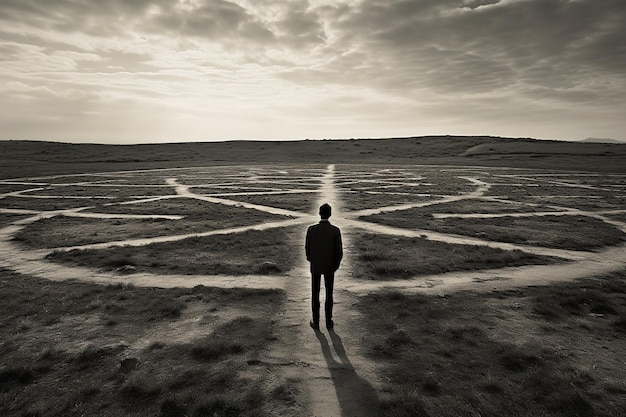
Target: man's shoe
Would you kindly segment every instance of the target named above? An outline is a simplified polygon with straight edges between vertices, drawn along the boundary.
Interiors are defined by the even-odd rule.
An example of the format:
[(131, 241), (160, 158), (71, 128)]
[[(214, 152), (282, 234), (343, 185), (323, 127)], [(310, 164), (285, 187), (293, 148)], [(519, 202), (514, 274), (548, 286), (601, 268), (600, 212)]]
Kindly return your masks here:
[(312, 320), (311, 320), (309, 324), (311, 325), (309, 326), (315, 330), (319, 330), (319, 323), (317, 323)]
[(332, 329), (334, 328), (334, 324), (333, 320), (329, 320), (331, 321), (327, 321), (326, 324), (327, 329)]

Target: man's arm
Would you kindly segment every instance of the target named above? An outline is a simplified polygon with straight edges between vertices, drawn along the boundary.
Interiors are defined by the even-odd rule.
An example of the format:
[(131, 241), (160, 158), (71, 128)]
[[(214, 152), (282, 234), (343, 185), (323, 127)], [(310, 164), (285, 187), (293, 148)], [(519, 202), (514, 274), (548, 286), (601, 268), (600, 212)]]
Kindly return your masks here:
[(335, 260), (336, 263), (335, 268), (336, 271), (339, 268), (341, 261), (343, 257), (343, 253), (342, 242), (341, 233), (339, 229), (337, 229), (336, 235), (334, 240)]
[(311, 228), (310, 226), (307, 230), (305, 241), (305, 247), (306, 258), (309, 263), (311, 259), (310, 256), (310, 242)]

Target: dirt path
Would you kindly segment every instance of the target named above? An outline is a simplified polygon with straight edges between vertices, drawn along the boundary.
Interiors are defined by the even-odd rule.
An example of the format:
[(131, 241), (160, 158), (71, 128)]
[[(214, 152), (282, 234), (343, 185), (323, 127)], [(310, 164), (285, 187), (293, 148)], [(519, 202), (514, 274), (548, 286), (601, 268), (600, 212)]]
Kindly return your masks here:
[[(278, 341), (266, 355), (263, 360), (272, 370), (297, 387), (299, 405), (304, 416), (359, 416), (368, 415), (376, 398), (376, 392), (372, 383), (374, 374), (372, 366), (359, 355), (360, 342), (357, 313), (352, 308), (354, 295), (344, 290), (336, 290), (334, 315), (335, 329), (330, 331), (322, 327), (318, 332), (309, 327), (311, 312), (310, 278), (308, 268), (299, 268), (286, 285), (287, 301), (284, 313), (276, 322)], [(337, 276), (337, 286), (341, 287), (341, 272)]]
[(599, 276), (626, 268), (626, 244), (603, 251), (595, 256), (568, 263), (552, 265), (535, 265), (466, 272), (454, 272), (425, 276), (421, 276), (407, 280), (385, 281), (349, 281), (345, 286), (349, 291), (365, 293), (383, 290), (395, 290), (405, 292), (444, 295), (463, 290), (482, 291), (490, 291), (509, 288), (529, 286), (546, 285), (553, 283), (569, 281), (587, 277)]
[[(310, 272), (304, 254), (305, 227), (293, 235), (294, 247), (301, 248), (298, 267), (290, 275), (284, 287), (288, 300), (284, 315), (277, 323), (280, 343), (268, 353), (267, 362), (279, 367), (282, 376), (298, 384), (300, 394), (300, 404), (309, 416), (335, 416), (339, 417), (362, 416), (370, 414), (376, 398), (376, 391), (372, 384), (374, 372), (370, 364), (359, 355), (360, 344), (357, 312), (352, 308), (354, 295), (345, 290), (346, 278), (350, 276), (351, 267), (349, 263), (350, 244), (349, 233), (344, 232), (344, 250), (349, 254), (336, 276), (334, 319), (336, 327), (330, 331), (322, 327), (318, 332), (309, 327), (311, 316), (311, 293)], [(334, 166), (330, 165), (323, 178), (318, 206), (325, 202), (332, 205), (334, 213), (341, 213), (342, 203), (334, 185)], [(345, 220), (339, 215), (331, 217), (331, 222), (343, 229)], [(323, 306), (323, 289), (321, 294)]]

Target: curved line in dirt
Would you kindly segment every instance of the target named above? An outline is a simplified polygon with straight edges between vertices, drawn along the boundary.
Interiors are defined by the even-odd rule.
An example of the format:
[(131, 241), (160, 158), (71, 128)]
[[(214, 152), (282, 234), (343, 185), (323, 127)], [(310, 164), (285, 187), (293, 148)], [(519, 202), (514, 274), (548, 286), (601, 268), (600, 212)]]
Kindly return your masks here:
[(27, 214), (33, 216), (16, 223), (22, 224), (31, 223), (44, 218), (50, 218), (58, 216), (86, 218), (109, 219), (136, 219), (140, 220), (145, 219), (155, 219), (178, 220), (183, 219), (185, 216), (177, 215), (151, 215), (112, 213), (95, 213), (83, 211), (93, 208), (91, 207), (83, 207), (75, 209), (71, 209), (47, 211), (20, 209), (6, 209), (0, 208), (0, 214)]
[(300, 194), (316, 194), (320, 192), (318, 190), (298, 189), (294, 189), (292, 190), (261, 191), (245, 192), (231, 192), (219, 193), (199, 194), (199, 196), (203, 196), (216, 198), (219, 197), (240, 196), (277, 195)]
[[(516, 245), (423, 230), (408, 230), (353, 219), (361, 215), (386, 212), (472, 198), (481, 198), (491, 185), (472, 177), (461, 177), (477, 185), (477, 189), (469, 193), (431, 202), (402, 205), (348, 212), (342, 211), (335, 181), (337, 177), (334, 165), (329, 165), (321, 178), (320, 199), (332, 202), (334, 209), (334, 221), (347, 232), (352, 228), (364, 229), (372, 232), (407, 237), (421, 237), (456, 244), (489, 246), (507, 250), (521, 250), (525, 252), (558, 257), (575, 261), (557, 265), (540, 265), (472, 272), (450, 273), (397, 281), (371, 282), (346, 279), (348, 289), (355, 292), (380, 290), (386, 288), (396, 288), (411, 291), (436, 291), (473, 288), (480, 289), (496, 285), (536, 285), (546, 282), (560, 281), (615, 271), (626, 267), (626, 245), (608, 248), (598, 252), (571, 251), (531, 246)], [(205, 285), (214, 286), (263, 288), (284, 286), (285, 277), (249, 276), (242, 277), (216, 276), (159, 275), (144, 273), (121, 275), (99, 272), (92, 269), (66, 266), (45, 261), (45, 256), (52, 250), (24, 250), (11, 241), (21, 226), (39, 219), (61, 215), (75, 217), (100, 218), (157, 218), (178, 219), (182, 216), (91, 213), (83, 212), (91, 207), (78, 208), (43, 212), (32, 210), (0, 209), (2, 213), (35, 215), (26, 219), (22, 219), (0, 230), (0, 250), (3, 254), (0, 265), (20, 272), (33, 274), (50, 280), (79, 279), (103, 283), (121, 282), (160, 287)], [(193, 194), (187, 186), (180, 184), (172, 177), (166, 186), (174, 186), (179, 194), (140, 200), (145, 202), (169, 198), (194, 198), (227, 205), (238, 205), (275, 214), (289, 215), (297, 218), (281, 221), (184, 235), (164, 236), (148, 239), (134, 239), (98, 244), (60, 248), (56, 250), (87, 249), (99, 249), (126, 245), (139, 246), (152, 243), (177, 241), (195, 236), (208, 236), (299, 225), (314, 219), (313, 215), (270, 207)], [(601, 215), (624, 212), (620, 210), (601, 212), (586, 212), (562, 207), (561, 215), (577, 214), (595, 217), (626, 231), (626, 224)], [(352, 276), (350, 265), (344, 264), (342, 275)], [(555, 215), (554, 211), (531, 215)], [(290, 271), (290, 275), (301, 275), (301, 271)], [(527, 216), (524, 212), (512, 216)], [(132, 205), (138, 200), (126, 202)]]
[(613, 247), (586, 259), (554, 265), (536, 265), (504, 268), (489, 270), (462, 272), (455, 272), (417, 277), (406, 280), (382, 281), (357, 281), (353, 279), (347, 282), (346, 289), (355, 292), (372, 292), (384, 290), (394, 290), (419, 293), (444, 294), (462, 290), (481, 291), (536, 285), (547, 285), (551, 283), (570, 281), (582, 278), (602, 275), (626, 269), (626, 244), (618, 247)]
[(0, 267), (7, 268), (22, 274), (34, 276), (52, 281), (76, 280), (101, 284), (126, 284), (145, 287), (171, 288), (176, 287), (192, 288), (199, 285), (227, 288), (256, 288), (260, 289), (275, 288), (283, 288), (286, 277), (280, 276), (247, 275), (243, 276), (211, 275), (169, 275), (145, 273), (117, 274), (110, 272), (99, 271), (91, 268), (64, 265), (46, 261), (45, 257), (51, 250), (24, 250), (11, 241), (12, 237), (22, 227), (14, 225), (0, 229), (0, 252), (6, 256), (0, 257)]
[[(556, 276), (560, 280), (612, 272), (626, 267), (626, 245), (610, 247), (598, 252), (566, 250), (538, 246), (518, 245), (426, 230), (409, 230), (353, 219), (357, 217), (469, 199), (483, 198), (491, 185), (476, 178), (468, 177), (460, 177), (472, 182), (479, 187), (474, 191), (460, 196), (454, 196), (435, 201), (384, 207), (375, 209), (369, 209), (348, 213), (349, 218), (344, 224), (376, 233), (413, 238), (422, 238), (454, 244), (484, 246), (507, 250), (518, 250), (536, 255), (551, 256), (574, 261), (559, 265), (539, 265), (483, 271), (443, 274), (406, 280), (375, 282), (358, 282), (350, 285), (351, 291), (368, 291), (392, 288), (412, 289), (421, 291), (436, 287), (438, 291), (445, 289), (466, 288), (477, 283), (504, 281), (518, 285), (528, 285), (554, 281)], [(626, 233), (626, 224), (606, 217), (600, 214), (566, 207), (559, 207), (562, 212), (523, 213), (460, 215), (469, 218), (492, 218), (504, 216), (516, 217), (562, 215), (579, 215), (593, 217), (615, 226)]]
[(176, 178), (167, 178), (167, 184), (174, 187), (178, 195), (203, 201), (220, 204), (228, 206), (236, 206), (248, 208), (272, 214), (293, 217), (309, 217), (309, 214), (294, 211), (244, 202), (200, 195), (193, 193), (189, 190), (190, 186), (183, 185), (177, 182)]
[(453, 244), (464, 245), (483, 246), (506, 250), (517, 250), (532, 254), (550, 256), (572, 260), (581, 260), (596, 256), (596, 252), (579, 251), (549, 248), (538, 246), (533, 246), (519, 245), (503, 242), (491, 241), (459, 235), (441, 233), (423, 229), (411, 230), (362, 221), (347, 220), (346, 223), (353, 227), (362, 229), (379, 234), (389, 235), (410, 238), (425, 238), (430, 240)]
[(105, 206), (128, 205), (139, 204), (160, 201), (170, 199), (179, 199), (184, 197), (177, 195), (163, 195), (165, 196), (160, 196), (144, 198), (125, 201), (112, 203), (107, 203), (103, 205)]
[(277, 208), (223, 199), (200, 196), (189, 192), (188, 187), (177, 183), (175, 179), (168, 179), (168, 186), (175, 186), (178, 194), (124, 202), (129, 204), (175, 198), (192, 198), (232, 206), (242, 206), (274, 214), (295, 217), (285, 220), (191, 234), (162, 236), (151, 238), (125, 240), (41, 250), (25, 250), (12, 241), (13, 237), (26, 225), (41, 219), (62, 215), (70, 217), (144, 219), (180, 219), (185, 216), (165, 215), (137, 215), (81, 212), (93, 207), (85, 207), (44, 212), (31, 210), (21, 210), (1, 209), (12, 214), (32, 214), (30, 218), (22, 219), (0, 230), (0, 251), (4, 256), (0, 260), (0, 266), (11, 269), (20, 273), (33, 275), (53, 281), (80, 280), (103, 284), (125, 283), (139, 286), (160, 287), (190, 287), (201, 285), (230, 288), (284, 288), (285, 276), (275, 277), (260, 275), (230, 276), (224, 275), (166, 275), (146, 273), (118, 274), (74, 266), (68, 266), (46, 261), (45, 257), (52, 251), (67, 251), (75, 249), (103, 249), (122, 246), (142, 246), (154, 243), (173, 242), (193, 237), (201, 237), (245, 232), (251, 230), (262, 230), (299, 225), (311, 221), (313, 217), (309, 214), (291, 211)]
[(363, 210), (355, 211), (346, 213), (350, 218), (354, 218), (405, 210), (413, 208), (417, 208), (454, 202), (469, 199), (473, 199), (483, 197), (485, 193), (489, 190), (490, 184), (475, 178), (467, 177), (460, 177), (472, 183), (478, 187), (474, 191), (457, 196), (450, 196), (430, 201), (415, 203), (410, 203)]
[(270, 222), (253, 225), (214, 230), (205, 232), (200, 232), (187, 234), (159, 236), (150, 238), (144, 238), (123, 240), (66, 247), (60, 247), (51, 249), (57, 251), (63, 251), (91, 249), (105, 249), (113, 247), (130, 246), (144, 246), (157, 243), (166, 243), (179, 241), (191, 238), (241, 233), (248, 231), (262, 231), (276, 228), (280, 228), (300, 225), (309, 221), (309, 218), (299, 218), (274, 222)]
[(285, 221), (260, 224), (236, 228), (215, 230), (209, 232), (175, 236), (168, 236), (146, 239), (138, 239), (50, 249), (30, 250), (25, 250), (11, 240), (27, 224), (37, 220), (39, 216), (20, 221), (23, 224), (14, 224), (0, 229), (0, 252), (4, 255), (0, 260), (0, 266), (10, 269), (23, 274), (29, 274), (53, 281), (61, 281), (74, 279), (103, 284), (127, 283), (138, 286), (159, 287), (192, 287), (200, 285), (229, 288), (284, 288), (285, 277), (279, 277), (260, 275), (245, 275), (239, 276), (217, 275), (178, 275), (142, 273), (136, 273), (120, 275), (110, 272), (105, 272), (83, 267), (69, 266), (46, 261), (46, 256), (53, 251), (67, 251), (75, 249), (103, 249), (119, 246), (142, 246), (152, 243), (172, 242), (192, 237), (199, 237), (243, 232), (249, 230), (267, 230), (272, 228), (293, 226), (307, 222), (309, 218), (290, 219)]
[(513, 212), (509, 213), (433, 213), (432, 216), (436, 219), (447, 219), (451, 218), (464, 219), (490, 219), (511, 217), (512, 218), (538, 217), (555, 216), (562, 216), (581, 215), (580, 211), (568, 210), (565, 211), (530, 212), (520, 213)]

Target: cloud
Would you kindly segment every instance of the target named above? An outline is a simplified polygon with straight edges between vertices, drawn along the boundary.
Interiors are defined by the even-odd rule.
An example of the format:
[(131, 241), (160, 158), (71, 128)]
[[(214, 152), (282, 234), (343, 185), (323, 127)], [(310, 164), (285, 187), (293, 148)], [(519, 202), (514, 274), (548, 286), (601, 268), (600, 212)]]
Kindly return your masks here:
[(272, 25), (278, 33), (282, 43), (286, 45), (292, 45), (298, 48), (308, 48), (323, 44), (327, 38), (319, 15), (313, 11), (304, 6), (305, 3), (299, 3), (302, 5), (286, 9)]
[(0, 6), (0, 20), (7, 22), (18, 22), (21, 28), (29, 27), (51, 32), (76, 33), (97, 37), (123, 37), (129, 34), (142, 33), (149, 35), (165, 35), (178, 38), (194, 37), (211, 42), (221, 42), (242, 47), (270, 44), (275, 47), (297, 47), (316, 42), (323, 36), (323, 29), (316, 14), (309, 11), (306, 2), (278, 2), (275, 13), (267, 16), (260, 7), (244, 7), (236, 1), (220, 0), (109, 0), (104, 2), (92, 1), (60, 0), (52, 2), (41, 0), (4, 0)]
[(191, 36), (213, 40), (221, 40), (239, 42), (245, 41), (253, 44), (270, 42), (274, 39), (274, 35), (264, 24), (242, 7), (235, 3), (222, 0), (213, 0), (204, 2), (164, 2), (160, 5), (154, 4), (145, 24), (141, 25), (150, 31), (158, 33), (165, 33), (176, 36)]
[[(19, 98), (25, 109), (39, 98), (38, 112), (71, 123), (72, 112), (46, 108), (58, 97), (57, 107), (122, 117), (119, 106), (126, 106), (136, 112), (152, 112), (166, 118), (169, 111), (183, 113), (191, 107), (197, 123), (228, 114), (212, 110), (219, 107), (258, 124), (258, 128), (280, 129), (280, 123), (262, 124), (286, 114), (295, 119), (291, 126), (322, 127), (321, 119), (336, 127), (338, 114), (351, 122), (341, 132), (366, 124), (373, 130), (408, 131), (417, 120), (451, 130), (451, 119), (460, 126), (490, 126), (492, 115), (513, 127), (563, 125), (572, 118), (579, 124), (585, 111), (616, 130), (622, 118), (614, 115), (624, 110), (623, 98), (626, 93), (626, 42), (622, 41), (626, 18), (622, 0), (269, 0), (262, 2), (249, 0), (2, 0), (0, 7), (0, 106), (11, 114), (10, 100)], [(585, 136), (612, 136), (611, 132), (587, 132)], [(313, 123), (303, 121), (307, 114)]]
[[(584, 89), (589, 79), (596, 77), (612, 77), (624, 90), (626, 59), (625, 43), (620, 28), (626, 27), (626, 13), (620, 1), (559, 0), (459, 1), (389, 1), (370, 0), (360, 2), (353, 8), (338, 7), (331, 19), (331, 31), (340, 35), (332, 47), (342, 52), (323, 64), (308, 68), (287, 69), (282, 76), (307, 82), (358, 83), (393, 92), (404, 91), (408, 96), (425, 88), (444, 94), (481, 94), (495, 90), (517, 88), (522, 95), (528, 85), (557, 90), (565, 88)], [(564, 101), (578, 101), (575, 94), (556, 94)]]
[(84, 0), (57, 0), (53, 2), (42, 0), (4, 0), (0, 6), (1, 14), (6, 22), (20, 23), (22, 27), (30, 26), (53, 32), (63, 32), (67, 33), (80, 32), (96, 36), (110, 36), (120, 32), (124, 27), (128, 27), (129, 23), (145, 12), (153, 2), (149, 0), (126, 1), (120, 0), (114, 0), (103, 2)]

